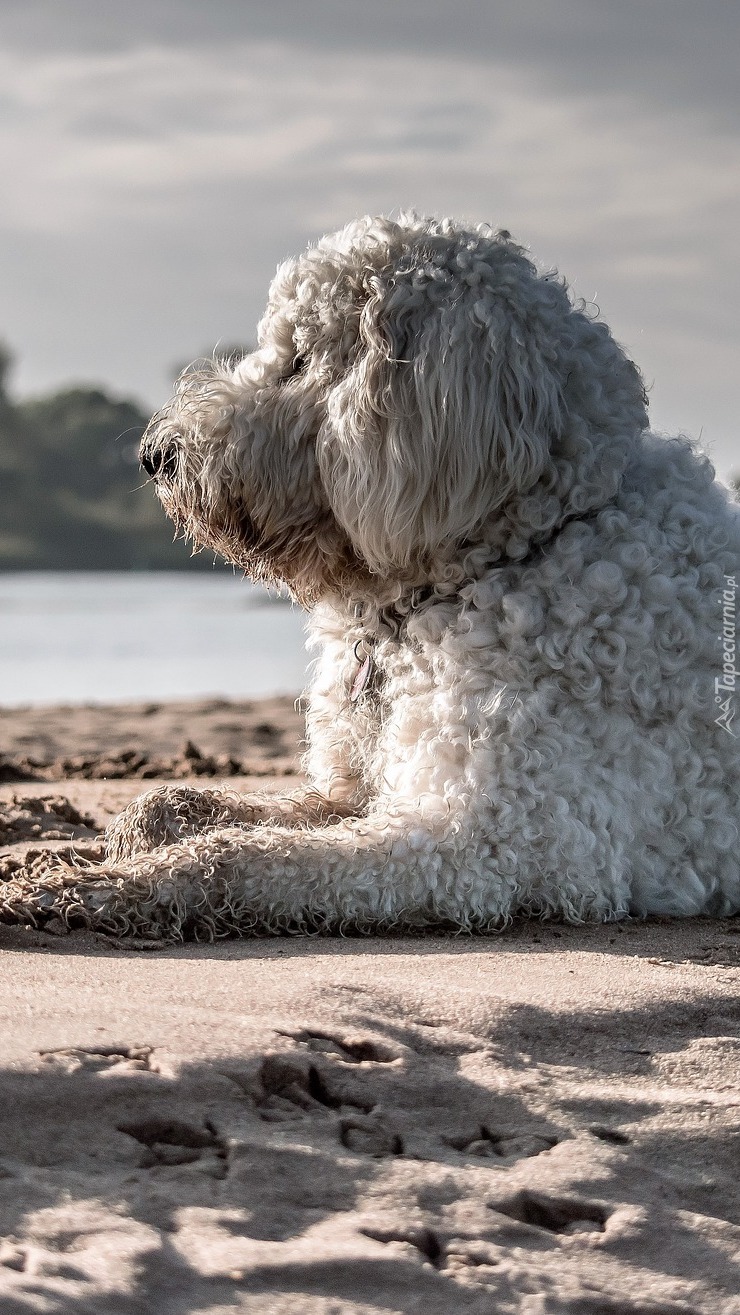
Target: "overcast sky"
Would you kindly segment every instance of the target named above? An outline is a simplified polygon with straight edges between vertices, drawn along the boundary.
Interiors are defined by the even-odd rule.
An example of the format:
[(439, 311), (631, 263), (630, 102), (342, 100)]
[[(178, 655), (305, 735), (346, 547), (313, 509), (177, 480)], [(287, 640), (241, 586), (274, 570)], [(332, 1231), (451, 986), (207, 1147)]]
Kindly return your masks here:
[(277, 261), (356, 215), (408, 207), (506, 226), (546, 266), (561, 270), (578, 295), (594, 301), (647, 377), (655, 428), (701, 436), (723, 474), (740, 467), (737, 391), (740, 372), (740, 140), (738, 106), (739, 3), (731, 0), (369, 0), (0, 0), (0, 334), (17, 355), (14, 386), (23, 395), (72, 381), (98, 382), (155, 407), (168, 395), (171, 366), (222, 344), (251, 341)]

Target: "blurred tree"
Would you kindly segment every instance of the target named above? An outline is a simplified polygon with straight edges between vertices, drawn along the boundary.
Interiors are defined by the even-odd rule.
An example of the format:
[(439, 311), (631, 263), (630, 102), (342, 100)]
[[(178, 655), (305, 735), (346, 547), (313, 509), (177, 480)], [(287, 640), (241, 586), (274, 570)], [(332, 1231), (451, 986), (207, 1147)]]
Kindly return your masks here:
[(8, 378), (12, 364), (12, 354), (5, 345), (0, 344), (0, 565), (11, 562), (32, 566), (37, 564), (39, 549), (33, 527), (33, 515), (29, 518), (29, 509), (26, 504), (26, 489), (34, 483), (38, 463), (37, 456), (26, 432), (24, 421), (8, 395)]
[(44, 458), (42, 477), (46, 485), (52, 488), (69, 484), (84, 496), (102, 497), (119, 487), (123, 481), (139, 482), (137, 449), (148, 418), (132, 401), (116, 401), (100, 389), (76, 387), (18, 405), (18, 409)]
[(6, 348), (0, 347), (0, 569), (213, 569), (213, 554), (205, 553), (193, 557), (187, 544), (173, 542), (173, 530), (138, 465), (137, 451), (148, 417), (134, 401), (115, 398), (99, 387), (76, 387), (15, 404), (7, 392), (7, 380), (12, 358)]

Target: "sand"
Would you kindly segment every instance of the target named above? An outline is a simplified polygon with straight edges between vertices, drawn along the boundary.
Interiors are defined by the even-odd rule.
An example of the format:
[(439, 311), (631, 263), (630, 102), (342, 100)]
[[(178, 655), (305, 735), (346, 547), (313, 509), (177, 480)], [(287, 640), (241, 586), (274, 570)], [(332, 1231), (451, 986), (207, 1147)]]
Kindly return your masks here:
[[(90, 933), (0, 927), (0, 1237), (0, 1311), (114, 1315), (193, 1312), (400, 1312), (547, 1315), (740, 1315), (740, 921), (685, 920), (584, 928), (522, 924), (494, 938), (268, 939), (139, 951)], [(110, 760), (129, 751), (184, 765), (187, 739), (202, 755), (256, 764), (259, 780), (230, 776), (232, 787), (284, 788), (283, 765), (295, 770), (300, 721), (286, 700), (260, 704), (0, 712), (4, 765), (37, 777), (0, 784), (0, 871), (9, 872), (29, 848), (74, 846), (95, 853), (104, 821), (150, 781), (130, 775), (52, 779), (44, 774), (70, 759)]]
[(297, 773), (300, 742), (304, 723), (298, 700), (284, 696), (264, 700), (232, 702), (217, 698), (193, 702), (151, 703), (77, 707), (0, 708), (0, 781), (79, 779), (178, 779), (192, 776), (287, 775)]

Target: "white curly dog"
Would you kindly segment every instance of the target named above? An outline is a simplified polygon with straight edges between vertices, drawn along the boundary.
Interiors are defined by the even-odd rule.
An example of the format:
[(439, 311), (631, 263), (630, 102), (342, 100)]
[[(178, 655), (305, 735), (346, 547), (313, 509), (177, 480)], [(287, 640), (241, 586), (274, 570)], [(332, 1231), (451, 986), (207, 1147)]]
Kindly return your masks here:
[(523, 914), (579, 921), (646, 915), (729, 914), (740, 910), (739, 745), (734, 725), (734, 590), (740, 555), (740, 511), (687, 441), (650, 435), (642, 378), (604, 325), (573, 303), (562, 280), (537, 270), (509, 234), (410, 217), (357, 221), (279, 268), (254, 351), (239, 362), (186, 371), (171, 402), (154, 418), (142, 445), (142, 460), (168, 513), (198, 544), (213, 547), (253, 578), (285, 586), (309, 607), (317, 658), (308, 708), (307, 789), (278, 799), (172, 786), (142, 794), (108, 829), (108, 859), (101, 869), (65, 867), (8, 884), (5, 916), (79, 918), (100, 927), (152, 937), (290, 930), (370, 930), (448, 925), (485, 931)]

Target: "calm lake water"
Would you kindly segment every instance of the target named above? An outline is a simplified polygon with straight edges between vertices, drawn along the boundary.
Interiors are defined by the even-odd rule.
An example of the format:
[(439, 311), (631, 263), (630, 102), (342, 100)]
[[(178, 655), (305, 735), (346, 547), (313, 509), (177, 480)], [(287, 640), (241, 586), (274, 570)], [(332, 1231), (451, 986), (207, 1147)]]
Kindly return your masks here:
[(228, 574), (27, 572), (0, 574), (0, 704), (107, 702), (206, 696), (249, 697), (300, 692), (306, 682), (305, 613)]

